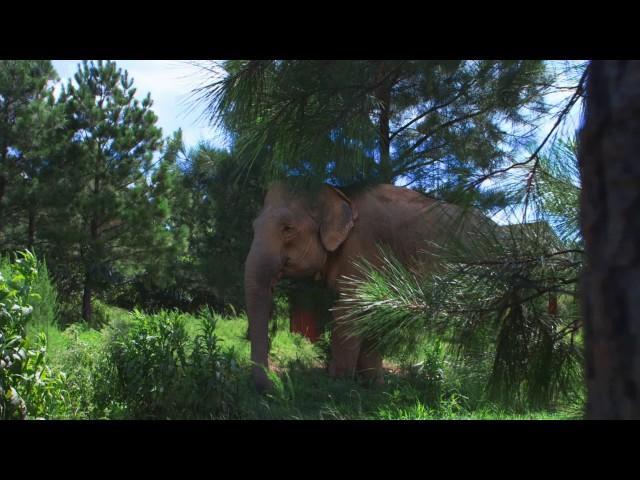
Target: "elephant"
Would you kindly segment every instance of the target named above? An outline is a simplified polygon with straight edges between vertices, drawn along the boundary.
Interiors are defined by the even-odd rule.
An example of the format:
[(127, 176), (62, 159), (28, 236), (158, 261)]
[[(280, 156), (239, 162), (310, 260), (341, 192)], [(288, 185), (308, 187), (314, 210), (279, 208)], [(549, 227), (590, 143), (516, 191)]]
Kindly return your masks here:
[[(356, 277), (361, 273), (353, 261), (364, 260), (375, 266), (380, 264), (380, 246), (386, 245), (404, 264), (411, 264), (421, 257), (423, 261), (429, 262), (429, 242), (443, 242), (453, 231), (468, 230), (469, 221), (455, 222), (465, 214), (462, 208), (449, 203), (439, 201), (413, 190), (388, 184), (339, 188), (326, 184), (312, 194), (293, 189), (284, 182), (276, 182), (268, 189), (262, 209), (253, 223), (254, 236), (245, 264), (244, 281), (251, 348), (252, 374), (255, 385), (260, 392), (270, 388), (270, 382), (266, 373), (268, 369), (268, 324), (272, 309), (273, 291), (280, 278), (314, 278), (321, 281), (339, 297), (342, 289), (342, 277)], [(348, 323), (337, 309), (333, 309), (329, 374), (333, 377), (353, 377), (356, 373), (377, 383), (383, 383), (382, 356), (361, 339), (348, 334)], [(486, 217), (475, 214), (470, 216), (472, 223), (477, 223)]]

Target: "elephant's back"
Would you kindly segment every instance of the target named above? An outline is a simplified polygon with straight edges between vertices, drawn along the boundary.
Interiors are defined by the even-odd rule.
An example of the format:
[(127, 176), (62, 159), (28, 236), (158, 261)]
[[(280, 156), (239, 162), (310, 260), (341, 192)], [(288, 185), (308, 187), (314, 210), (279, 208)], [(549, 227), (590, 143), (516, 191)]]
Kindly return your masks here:
[(467, 224), (470, 218), (477, 216), (477, 213), (469, 212), (458, 206), (431, 198), (419, 192), (406, 188), (385, 184), (371, 188), (356, 202), (361, 217), (361, 221), (365, 222), (364, 230), (371, 233), (370, 238), (373, 242), (390, 246), (398, 256), (406, 260), (429, 250), (429, 242), (440, 243), (447, 240), (455, 231), (459, 232), (462, 224)]
[(378, 201), (384, 204), (397, 206), (414, 208), (421, 205), (427, 206), (439, 202), (420, 192), (415, 191), (405, 187), (400, 187), (389, 184), (380, 184), (362, 192), (373, 197)]
[[(404, 232), (419, 231), (424, 234), (428, 228), (427, 224), (431, 223), (432, 217), (437, 216), (444, 212), (449, 212), (451, 205), (429, 197), (422, 193), (410, 189), (387, 184), (383, 184), (372, 188), (368, 193), (372, 198), (364, 200), (365, 209), (370, 210), (369, 216), (371, 216), (379, 221), (384, 222), (385, 226), (395, 229), (409, 229)], [(438, 215), (434, 215), (437, 211)]]

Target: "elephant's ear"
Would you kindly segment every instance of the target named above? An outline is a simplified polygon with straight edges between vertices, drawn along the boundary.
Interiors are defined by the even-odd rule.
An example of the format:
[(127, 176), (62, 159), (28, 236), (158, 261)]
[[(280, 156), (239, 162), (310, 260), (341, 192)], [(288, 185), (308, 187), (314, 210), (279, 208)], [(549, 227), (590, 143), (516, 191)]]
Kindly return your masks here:
[(346, 239), (354, 225), (354, 223), (358, 216), (358, 213), (347, 196), (336, 188), (326, 185), (323, 188), (321, 196), (321, 210), (320, 235), (323, 245), (327, 251), (332, 252), (336, 250)]

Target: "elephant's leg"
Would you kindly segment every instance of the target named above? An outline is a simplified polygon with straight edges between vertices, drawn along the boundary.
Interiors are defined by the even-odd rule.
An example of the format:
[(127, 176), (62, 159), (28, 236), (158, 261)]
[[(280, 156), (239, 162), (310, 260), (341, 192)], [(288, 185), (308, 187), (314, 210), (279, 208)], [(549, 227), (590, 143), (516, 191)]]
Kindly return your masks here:
[(368, 346), (365, 342), (361, 348), (358, 360), (357, 369), (357, 373), (364, 378), (369, 380), (378, 385), (384, 384), (382, 364), (382, 355), (374, 350), (369, 350)]
[(331, 359), (329, 365), (329, 376), (341, 378), (343, 377), (352, 378), (355, 376), (361, 344), (361, 339), (346, 336), (346, 328), (341, 324), (339, 320), (335, 320), (331, 338)]

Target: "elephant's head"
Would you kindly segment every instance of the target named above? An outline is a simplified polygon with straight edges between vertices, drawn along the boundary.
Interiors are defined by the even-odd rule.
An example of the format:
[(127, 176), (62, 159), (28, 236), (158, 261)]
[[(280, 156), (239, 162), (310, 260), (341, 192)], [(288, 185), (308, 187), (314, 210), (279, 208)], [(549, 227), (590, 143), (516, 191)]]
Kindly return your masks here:
[(281, 182), (271, 187), (265, 198), (263, 209), (253, 223), (254, 237), (245, 265), (245, 290), (251, 348), (251, 359), (254, 363), (253, 376), (257, 387), (261, 390), (270, 386), (265, 371), (268, 367), (268, 322), (272, 312), (273, 289), (281, 277), (299, 278), (323, 274), (328, 254), (338, 249), (348, 236), (357, 218), (357, 213), (350, 201), (343, 193), (332, 187), (324, 185), (318, 194), (312, 197), (294, 193)]

